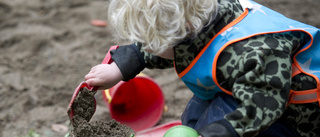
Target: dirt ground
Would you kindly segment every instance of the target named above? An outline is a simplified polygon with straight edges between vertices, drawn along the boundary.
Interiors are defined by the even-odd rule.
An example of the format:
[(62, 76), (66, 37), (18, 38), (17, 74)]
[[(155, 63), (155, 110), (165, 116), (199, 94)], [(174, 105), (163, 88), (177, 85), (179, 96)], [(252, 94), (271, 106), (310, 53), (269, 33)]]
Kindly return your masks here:
[[(80, 82), (84, 80), (84, 75), (87, 74), (92, 66), (100, 63), (111, 45), (123, 43), (115, 43), (112, 39), (112, 33), (108, 27), (98, 27), (90, 25), (90, 20), (95, 19), (106, 20), (106, 10), (108, 4), (106, 0), (0, 0), (0, 136), (7, 137), (26, 137), (30, 135), (45, 137), (52, 137), (63, 136), (69, 131), (70, 123), (67, 113), (67, 107), (73, 92)], [(188, 100), (193, 95), (178, 78), (173, 69), (165, 70), (145, 70), (144, 73), (152, 77), (161, 87), (165, 96), (165, 102), (169, 109), (162, 117), (158, 124), (162, 124), (174, 120), (178, 120)], [(256, 0), (278, 11), (289, 17), (315, 26), (320, 28), (320, 0)], [(97, 102), (97, 110), (91, 121), (107, 121), (111, 120), (109, 111), (103, 100), (101, 92), (95, 94)]]
[(68, 113), (71, 123), (72, 126), (70, 131), (67, 137), (122, 137), (130, 137), (130, 136), (135, 134), (134, 130), (131, 128), (114, 120), (114, 119), (110, 121), (99, 121), (91, 122), (90, 120), (93, 115), (95, 111), (95, 106), (96, 108), (95, 101), (94, 97), (96, 93), (96, 91), (95, 90), (91, 90), (87, 88), (82, 88), (77, 92), (77, 96), (73, 96), (75, 97), (73, 102), (71, 103), (70, 108), (68, 106)]

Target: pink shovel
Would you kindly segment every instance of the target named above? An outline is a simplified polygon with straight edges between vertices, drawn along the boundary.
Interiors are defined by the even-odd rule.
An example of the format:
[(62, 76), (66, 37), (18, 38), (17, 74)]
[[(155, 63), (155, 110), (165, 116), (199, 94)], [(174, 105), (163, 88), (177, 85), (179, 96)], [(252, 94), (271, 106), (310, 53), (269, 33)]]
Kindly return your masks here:
[(175, 126), (182, 125), (180, 120), (175, 120), (177, 121), (173, 121), (165, 123), (161, 125), (160, 125), (150, 128), (140, 131), (136, 133), (135, 137), (163, 137), (166, 132), (171, 128)]
[[(70, 103), (69, 103), (67, 111), (70, 121), (73, 122), (73, 116), (75, 115), (73, 110), (72, 105), (75, 99), (79, 93), (83, 88), (87, 88), (89, 90), (93, 92), (95, 92), (100, 88), (98, 87), (92, 87), (84, 81), (85, 82), (81, 82), (75, 90), (71, 99)], [(109, 50), (104, 59), (102, 62), (102, 64), (108, 64), (112, 63), (111, 54), (110, 56), (110, 51), (118, 48), (120, 46), (112, 46)], [(94, 110), (95, 111), (91, 112), (88, 113), (92, 114), (89, 120), (90, 120), (94, 113), (95, 113), (96, 105), (96, 101), (93, 97), (95, 103), (91, 105), (94, 105)]]

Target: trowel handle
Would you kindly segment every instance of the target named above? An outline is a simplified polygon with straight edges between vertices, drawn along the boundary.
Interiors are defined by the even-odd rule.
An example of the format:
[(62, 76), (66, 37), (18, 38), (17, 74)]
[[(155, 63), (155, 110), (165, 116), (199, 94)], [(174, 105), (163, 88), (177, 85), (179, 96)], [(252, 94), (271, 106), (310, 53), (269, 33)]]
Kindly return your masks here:
[(118, 45), (114, 45), (113, 47), (112, 45), (106, 55), (101, 64), (111, 64), (113, 61), (111, 57), (110, 51), (113, 50), (117, 49), (119, 46)]
[(95, 87), (93, 87), (88, 84), (86, 84), (88, 83), (84, 81), (82, 82), (81, 82), (79, 86), (78, 86), (76, 90), (78, 91), (83, 88), (87, 88), (89, 90), (96, 91), (100, 88), (98, 87), (93, 86)]
[[(110, 51), (113, 50), (117, 49), (119, 46), (117, 45), (113, 45), (115, 46), (111, 46), (106, 55), (101, 64), (111, 64), (113, 61), (111, 56)], [(96, 86), (92, 87), (85, 82), (83, 82), (79, 85), (78, 89), (79, 91), (79, 87), (84, 88), (82, 87), (86, 87), (91, 90), (96, 91), (100, 88)]]

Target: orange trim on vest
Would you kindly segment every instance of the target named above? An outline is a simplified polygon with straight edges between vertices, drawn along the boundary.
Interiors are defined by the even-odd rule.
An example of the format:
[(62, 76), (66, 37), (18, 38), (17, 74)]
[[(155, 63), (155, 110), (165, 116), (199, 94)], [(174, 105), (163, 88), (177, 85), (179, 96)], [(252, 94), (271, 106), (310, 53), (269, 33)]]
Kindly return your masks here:
[[(259, 33), (251, 35), (241, 38), (233, 40), (228, 42), (220, 48), (218, 52), (217, 52), (213, 61), (212, 74), (213, 80), (218, 87), (227, 94), (232, 95), (232, 92), (221, 87), (218, 82), (216, 76), (216, 66), (218, 58), (221, 52), (228, 46), (234, 43), (254, 36), (268, 34), (275, 33), (279, 33), (291, 31), (301, 31), (306, 33), (311, 37), (311, 41), (309, 45), (305, 48), (301, 50), (294, 56), (292, 66), (292, 77), (298, 74), (303, 73), (313, 77), (317, 82), (317, 87), (316, 89), (300, 91), (295, 91), (291, 90), (290, 93), (288, 105), (291, 103), (299, 104), (306, 103), (318, 102), (320, 107), (320, 83), (318, 77), (312, 74), (305, 72), (299, 65), (296, 59), (296, 56), (300, 53), (310, 48), (313, 42), (313, 38), (311, 34), (308, 32), (304, 30), (300, 29), (291, 29), (289, 30), (277, 31), (273, 32), (269, 32)], [(248, 15), (249, 11), (246, 8), (244, 12), (236, 19), (230, 23), (217, 33), (206, 45), (200, 52), (187, 68), (177, 75), (181, 78), (191, 70), (191, 69), (203, 54), (210, 45), (215, 38), (222, 33), (231, 27), (235, 25)]]
[[(306, 48), (302, 49), (295, 54), (293, 58), (293, 62), (294, 64), (299, 70), (300, 71), (303, 73), (307, 74), (311, 76), (316, 79), (317, 83), (319, 83), (318, 77), (312, 74), (305, 72), (299, 65), (296, 59), (296, 56), (300, 53), (310, 48), (313, 42), (313, 38), (311, 34), (308, 32), (304, 30), (300, 30), (298, 31), (302, 31), (306, 33), (311, 37), (311, 41), (310, 43)], [(317, 86), (319, 90), (319, 85), (317, 85)]]
[[(317, 97), (318, 95), (318, 100), (319, 106), (320, 108), (320, 92), (319, 87), (318, 89), (318, 93)], [(318, 87), (320, 86), (319, 82), (318, 84)]]
[(249, 12), (248, 9), (244, 9), (246, 10), (236, 19), (230, 23), (217, 33), (206, 45), (200, 52), (196, 57), (190, 64), (187, 68), (180, 73), (178, 74), (179, 78), (182, 78), (185, 74), (189, 72), (189, 71), (195, 64), (206, 50), (210, 45), (215, 38), (222, 33), (242, 20)]
[[(320, 93), (320, 84), (319, 81), (315, 75), (304, 72), (298, 64), (295, 58), (296, 58), (297, 54), (310, 48), (313, 42), (313, 38), (311, 34), (308, 32), (304, 30), (298, 29), (292, 29), (290, 30), (285, 30), (281, 31), (269, 32), (259, 33), (251, 35), (241, 38), (233, 40), (228, 42), (220, 48), (218, 52), (216, 54), (213, 63), (212, 76), (215, 83), (221, 90), (230, 95), (232, 95), (232, 91), (227, 90), (220, 86), (217, 80), (216, 75), (216, 66), (218, 58), (221, 52), (228, 46), (234, 43), (254, 36), (268, 34), (275, 33), (279, 33), (291, 31), (301, 31), (306, 33), (311, 37), (311, 41), (309, 45), (301, 51), (298, 52), (294, 57), (294, 64), (297, 69), (298, 69), (296, 73), (298, 73), (299, 70), (301, 72), (299, 73), (304, 73), (309, 75), (315, 78), (318, 84), (317, 87), (317, 89)], [(320, 94), (319, 92), (318, 98), (319, 106), (320, 104)], [(306, 102), (310, 103), (310, 100), (306, 100)], [(311, 101), (315, 102), (317, 101), (313, 100)], [(316, 91), (315, 89), (314, 91)], [(301, 92), (300, 90), (299, 92)]]
[[(310, 48), (313, 43), (313, 39), (314, 40), (311, 34), (310, 33), (303, 30), (300, 30), (308, 34), (310, 37), (311, 35), (311, 41), (309, 45), (305, 48), (301, 50), (297, 53), (296, 54), (293, 59), (293, 62), (297, 68), (298, 68), (300, 72), (308, 75), (312, 77), (316, 80), (317, 84), (317, 88), (316, 89), (301, 91), (292, 91), (290, 97), (290, 101), (289, 99), (288, 106), (291, 103), (298, 103), (296, 104), (307, 103), (318, 102), (320, 108), (320, 82), (317, 76), (313, 74), (305, 72), (299, 65), (297, 59), (296, 61), (296, 56), (300, 53)], [(298, 101), (292, 100), (296, 96), (306, 95), (307, 94), (317, 95), (315, 99), (306, 99), (302, 101)]]

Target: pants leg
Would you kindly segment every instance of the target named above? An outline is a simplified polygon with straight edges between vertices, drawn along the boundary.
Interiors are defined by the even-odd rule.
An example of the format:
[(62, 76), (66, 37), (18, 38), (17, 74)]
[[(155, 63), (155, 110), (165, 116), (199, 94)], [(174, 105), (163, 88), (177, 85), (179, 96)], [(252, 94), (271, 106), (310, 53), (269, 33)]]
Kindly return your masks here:
[[(194, 95), (190, 100), (187, 105), (186, 108), (181, 117), (182, 124), (191, 127), (191, 128), (198, 129), (215, 121), (217, 121), (223, 119), (225, 115), (235, 110), (237, 106), (237, 103), (232, 96), (228, 95), (224, 93), (217, 93), (216, 97), (215, 99), (211, 101), (203, 100)], [(279, 120), (274, 123), (266, 130), (257, 135), (257, 137), (299, 137), (300, 135), (293, 129), (289, 128), (289, 126), (286, 126)]]
[(198, 120), (198, 121), (195, 126), (195, 129), (198, 129), (213, 122), (223, 119), (224, 119), (224, 116), (229, 113), (234, 111), (236, 109), (238, 104), (237, 103), (235, 99), (231, 96), (224, 93), (217, 93), (215, 98), (214, 99), (210, 104), (206, 110)]
[(187, 105), (186, 108), (181, 117), (182, 124), (191, 127), (195, 129), (197, 129), (210, 123), (223, 119), (225, 115), (235, 110), (237, 106), (237, 104), (233, 97), (224, 93), (217, 93), (215, 98), (212, 100), (203, 100), (200, 98), (194, 95), (190, 100)]
[(202, 115), (206, 110), (210, 104), (208, 101), (200, 99), (200, 98), (194, 95), (189, 101), (181, 117), (182, 125), (184, 125), (188, 126), (192, 128), (195, 128), (195, 126), (198, 121)]
[(274, 123), (266, 130), (257, 135), (256, 137), (300, 137), (300, 136), (297, 131), (296, 132), (293, 128), (292, 130), (289, 126), (286, 126), (278, 120)]

